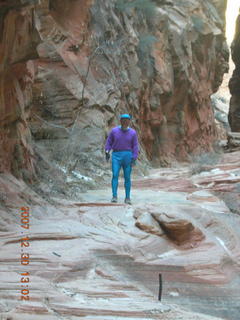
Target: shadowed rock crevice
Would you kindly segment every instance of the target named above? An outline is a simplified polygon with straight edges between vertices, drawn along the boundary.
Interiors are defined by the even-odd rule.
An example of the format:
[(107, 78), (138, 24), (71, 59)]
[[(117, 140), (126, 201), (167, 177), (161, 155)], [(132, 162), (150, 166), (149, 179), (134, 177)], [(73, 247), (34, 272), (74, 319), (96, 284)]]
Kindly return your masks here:
[(231, 45), (231, 48), (232, 58), (235, 65), (235, 69), (233, 72), (232, 78), (230, 79), (229, 86), (230, 92), (232, 96), (230, 102), (229, 117), (229, 123), (232, 131), (235, 132), (240, 132), (240, 93), (239, 89), (240, 85), (240, 34), (240, 15), (239, 15), (236, 21), (236, 26), (234, 39)]

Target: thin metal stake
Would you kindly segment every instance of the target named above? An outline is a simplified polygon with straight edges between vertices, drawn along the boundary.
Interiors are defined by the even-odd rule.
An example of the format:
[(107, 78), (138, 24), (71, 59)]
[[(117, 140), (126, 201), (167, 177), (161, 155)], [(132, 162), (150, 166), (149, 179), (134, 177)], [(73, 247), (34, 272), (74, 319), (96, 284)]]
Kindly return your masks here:
[(158, 300), (161, 301), (162, 295), (162, 274), (159, 274), (159, 291)]

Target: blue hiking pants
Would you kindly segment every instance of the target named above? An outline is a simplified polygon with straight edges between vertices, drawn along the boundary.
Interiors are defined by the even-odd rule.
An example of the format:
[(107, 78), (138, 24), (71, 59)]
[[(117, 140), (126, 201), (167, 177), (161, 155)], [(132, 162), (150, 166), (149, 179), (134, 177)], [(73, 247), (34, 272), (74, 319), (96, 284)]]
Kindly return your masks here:
[(130, 151), (113, 151), (112, 154), (112, 193), (113, 197), (117, 197), (118, 182), (119, 174), (121, 167), (123, 168), (124, 176), (124, 182), (125, 192), (126, 198), (130, 198), (131, 180), (130, 176), (131, 176), (132, 167), (131, 164), (132, 156), (132, 152)]

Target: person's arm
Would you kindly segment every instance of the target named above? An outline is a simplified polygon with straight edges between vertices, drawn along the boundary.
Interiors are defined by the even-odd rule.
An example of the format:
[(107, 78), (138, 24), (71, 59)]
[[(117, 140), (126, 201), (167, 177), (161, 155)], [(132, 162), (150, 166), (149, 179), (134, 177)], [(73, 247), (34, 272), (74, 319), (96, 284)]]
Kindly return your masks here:
[(105, 146), (105, 152), (109, 152), (111, 151), (114, 138), (112, 130), (111, 130), (107, 138)]
[(113, 140), (114, 139), (112, 130), (111, 130), (107, 138), (105, 146), (105, 153), (106, 161), (108, 162), (110, 158), (110, 152), (112, 148)]
[(139, 148), (137, 135), (136, 131), (135, 134), (133, 136), (132, 144), (133, 156), (133, 160), (135, 160), (135, 162), (138, 156), (139, 150)]

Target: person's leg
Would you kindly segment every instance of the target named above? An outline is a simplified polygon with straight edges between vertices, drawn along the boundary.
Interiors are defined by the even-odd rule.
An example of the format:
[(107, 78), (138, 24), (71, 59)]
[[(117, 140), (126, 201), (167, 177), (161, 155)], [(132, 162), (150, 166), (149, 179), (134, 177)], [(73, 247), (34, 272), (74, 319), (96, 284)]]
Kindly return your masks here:
[(118, 153), (113, 152), (112, 155), (112, 196), (117, 198), (118, 181), (120, 169), (121, 167), (121, 160), (117, 154)]
[(130, 163), (128, 166), (127, 166), (123, 169), (124, 171), (124, 177), (125, 181), (124, 183), (126, 199), (130, 199), (131, 183), (131, 174), (132, 168)]
[(124, 181), (125, 193), (126, 199), (130, 199), (131, 183), (131, 174), (132, 168), (131, 163), (132, 153), (130, 152), (126, 152), (124, 156), (123, 166), (124, 176)]

